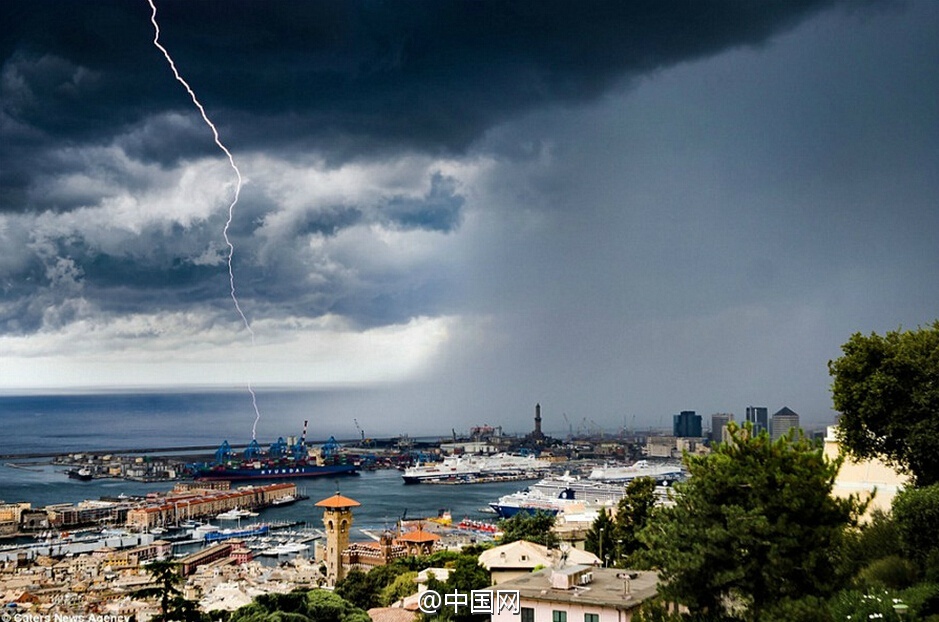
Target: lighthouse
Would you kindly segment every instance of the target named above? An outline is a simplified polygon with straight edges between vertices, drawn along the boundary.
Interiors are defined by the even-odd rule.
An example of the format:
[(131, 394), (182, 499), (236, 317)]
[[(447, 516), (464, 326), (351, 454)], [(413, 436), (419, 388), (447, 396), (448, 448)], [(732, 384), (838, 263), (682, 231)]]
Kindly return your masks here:
[(537, 441), (544, 439), (544, 435), (541, 428), (542, 421), (540, 403), (537, 403), (535, 407), (535, 414), (534, 421), (535, 427), (532, 433), (532, 439)]

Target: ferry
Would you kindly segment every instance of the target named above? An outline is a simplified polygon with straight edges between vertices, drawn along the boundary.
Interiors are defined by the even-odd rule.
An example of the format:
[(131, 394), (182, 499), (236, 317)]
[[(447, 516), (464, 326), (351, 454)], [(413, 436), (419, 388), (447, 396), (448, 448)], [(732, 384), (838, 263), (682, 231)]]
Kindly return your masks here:
[(455, 483), (471, 483), (495, 481), (496, 478), (503, 477), (514, 479), (525, 477), (535, 479), (548, 468), (548, 464), (539, 460), (532, 455), (523, 456), (501, 453), (489, 456), (472, 454), (468, 455), (448, 456), (442, 462), (419, 464), (405, 469), (402, 475), (405, 484), (450, 482)]
[(83, 468), (73, 469), (67, 471), (68, 478), (77, 479), (81, 481), (89, 481), (93, 479), (93, 474), (88, 468), (82, 467)]
[[(609, 482), (578, 478), (566, 473), (561, 476), (545, 478), (521, 491), (500, 497), (498, 501), (490, 503), (490, 507), (502, 518), (509, 518), (520, 512), (531, 514), (538, 512), (545, 512), (552, 515), (575, 512), (597, 511), (601, 508), (613, 509), (625, 495), (629, 480)], [(668, 495), (669, 484), (675, 480), (667, 479), (664, 485), (657, 485), (655, 490), (657, 502), (666, 502)]]
[(625, 482), (642, 477), (654, 478), (658, 484), (665, 485), (682, 479), (683, 473), (682, 468), (679, 464), (669, 463), (654, 463), (644, 460), (640, 460), (629, 466), (621, 465), (610, 465), (594, 468), (588, 476), (589, 480), (608, 482)]

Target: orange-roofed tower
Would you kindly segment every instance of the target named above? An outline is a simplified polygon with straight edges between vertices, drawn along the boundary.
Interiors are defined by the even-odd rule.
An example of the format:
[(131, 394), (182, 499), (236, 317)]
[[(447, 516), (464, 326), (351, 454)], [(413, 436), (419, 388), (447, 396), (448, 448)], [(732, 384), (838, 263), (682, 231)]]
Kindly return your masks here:
[(342, 564), (342, 551), (348, 547), (351, 527), (353, 520), (351, 508), (361, 505), (358, 501), (342, 496), (338, 491), (335, 495), (319, 501), (315, 505), (324, 509), (323, 521), (326, 533), (326, 558), (327, 574), (326, 581), (329, 586), (335, 586), (344, 576)]

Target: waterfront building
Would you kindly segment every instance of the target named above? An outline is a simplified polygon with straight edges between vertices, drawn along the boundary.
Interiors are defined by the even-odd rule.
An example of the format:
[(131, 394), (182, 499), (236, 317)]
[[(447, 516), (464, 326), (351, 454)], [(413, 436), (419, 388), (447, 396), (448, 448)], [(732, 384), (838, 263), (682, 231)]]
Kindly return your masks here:
[(673, 416), (674, 423), (673, 428), (673, 434), (676, 437), (691, 438), (698, 438), (702, 437), (702, 419), (700, 415), (697, 415), (695, 411), (681, 411), (680, 414)]
[(798, 430), (800, 424), (799, 415), (787, 407), (783, 407), (771, 417), (771, 437), (774, 442), (782, 437), (791, 433), (791, 430)]
[(348, 548), (353, 518), (351, 509), (362, 505), (357, 501), (343, 496), (338, 492), (334, 495), (318, 502), (314, 505), (324, 509), (323, 520), (326, 533), (326, 542), (325, 561), (327, 569), (326, 576), (326, 581), (329, 586), (333, 586), (345, 576), (342, 560), (342, 552)]
[(734, 420), (734, 415), (731, 413), (714, 413), (711, 418), (711, 433), (710, 438), (712, 442), (717, 443), (726, 442), (727, 438), (727, 427), (730, 422)]
[(502, 607), (491, 615), (491, 622), (533, 622), (537, 620), (552, 620), (558, 622), (597, 622), (608, 621), (629, 622), (642, 604), (657, 594), (658, 574), (650, 571), (635, 571), (578, 565), (549, 568), (533, 573), (528, 573), (487, 589), (494, 592), (492, 602), (499, 603), (498, 593), (517, 590), (519, 594), (517, 613)]
[(758, 434), (764, 431), (769, 431), (768, 422), (768, 409), (765, 407), (747, 406), (746, 411), (746, 422), (751, 423), (753, 427), (753, 433)]
[[(295, 483), (280, 482), (266, 485), (246, 486), (235, 489), (177, 487), (168, 495), (148, 501), (146, 505), (123, 510), (127, 527), (143, 530), (177, 524), (193, 518), (212, 517), (224, 512), (236, 509), (253, 509), (262, 508), (289, 497), (296, 498), (298, 491)], [(129, 508), (131, 503), (124, 504)]]

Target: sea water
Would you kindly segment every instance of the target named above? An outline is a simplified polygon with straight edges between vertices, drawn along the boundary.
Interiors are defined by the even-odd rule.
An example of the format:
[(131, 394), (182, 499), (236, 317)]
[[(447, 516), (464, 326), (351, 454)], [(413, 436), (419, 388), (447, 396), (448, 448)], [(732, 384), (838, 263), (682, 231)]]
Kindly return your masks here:
[[(129, 496), (170, 490), (172, 482), (143, 483), (114, 479), (98, 479), (88, 482), (68, 478), (63, 467), (49, 464), (49, 459), (22, 459), (15, 456), (32, 453), (56, 454), (119, 449), (218, 445), (223, 440), (241, 444), (249, 440), (253, 411), (241, 391), (190, 393), (123, 393), (66, 395), (0, 396), (0, 428), (6, 432), (0, 454), (6, 456), (0, 463), (0, 500), (11, 502), (27, 501), (34, 507), (106, 497)], [(501, 496), (525, 487), (525, 481), (462, 485), (405, 485), (397, 470), (377, 470), (353, 476), (293, 479), (302, 493), (310, 498), (289, 506), (264, 510), (258, 520), (275, 521), (301, 521), (320, 527), (322, 512), (313, 503), (338, 492), (363, 504), (354, 510), (356, 527), (373, 530), (393, 528), (399, 518), (435, 517), (441, 509), (450, 511), (454, 520), (495, 518), (481, 511)], [(280, 427), (276, 435), (299, 434), (311, 397), (297, 392), (261, 394), (270, 409), (264, 429)], [(317, 421), (311, 415), (309, 438), (328, 437), (331, 422)], [(298, 430), (283, 429), (287, 421)]]

